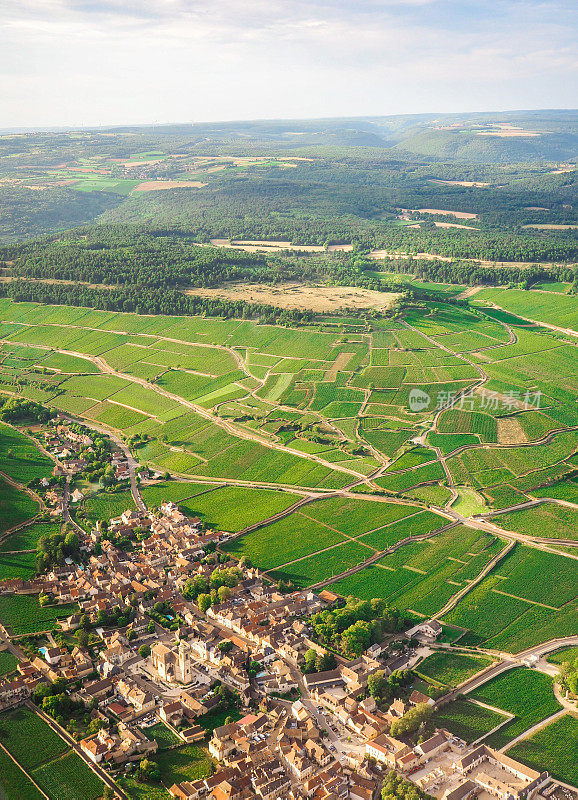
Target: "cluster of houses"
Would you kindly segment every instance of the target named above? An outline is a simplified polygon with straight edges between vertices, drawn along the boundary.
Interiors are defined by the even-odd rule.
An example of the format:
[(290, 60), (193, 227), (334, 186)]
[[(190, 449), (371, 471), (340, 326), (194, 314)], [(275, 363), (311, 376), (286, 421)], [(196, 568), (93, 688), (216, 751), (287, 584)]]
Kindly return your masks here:
[[(72, 478), (90, 467), (86, 454), (92, 452), (93, 441), (92, 437), (84, 433), (79, 433), (71, 429), (64, 414), (57, 414), (56, 423), (50, 425), (43, 433), (45, 449), (52, 455), (56, 463), (52, 470), (52, 478)], [(54, 517), (62, 515), (64, 508), (64, 495), (63, 488), (43, 477), (40, 483), (41, 488), (45, 490), (44, 498)], [(130, 477), (128, 461), (122, 451), (113, 449), (108, 458), (108, 463), (114, 468), (114, 475), (117, 481), (128, 481)], [(70, 496), (70, 503), (79, 504), (85, 497), (79, 489), (74, 489)]]
[(265, 698), (257, 713), (249, 713), (236, 722), (231, 722), (215, 729), (209, 744), (209, 751), (222, 765), (215, 774), (203, 780), (174, 784), (168, 791), (177, 800), (196, 800), (201, 797), (210, 800), (244, 800), (249, 798), (299, 800), (310, 798), (317, 800), (336, 800), (341, 797), (356, 800), (372, 800), (377, 794), (379, 776), (368, 763), (356, 762), (347, 767), (334, 760), (325, 744), (320, 730), (313, 717), (299, 701), (284, 705)]
[[(370, 677), (379, 670), (387, 676), (408, 666), (410, 656), (392, 654), (377, 643), (354, 661), (337, 657), (334, 669), (302, 675), (301, 668), (307, 649), (325, 652), (310, 636), (307, 618), (339, 600), (329, 592), (280, 592), (251, 567), (243, 566), (224, 603), (216, 601), (204, 612), (186, 596), (185, 586), (191, 577), (202, 576), (208, 584), (219, 563), (215, 554), (207, 556), (206, 544), (224, 539), (227, 535), (204, 531), (199, 519), (185, 516), (174, 503), (163, 502), (157, 513), (127, 510), (109, 523), (108, 530), (134, 541), (130, 552), (116, 547), (97, 525), (81, 542), (86, 556), (83, 564), (67, 563), (34, 580), (4, 582), (3, 591), (47, 594), (57, 603), (78, 602), (79, 611), (59, 623), (65, 633), (87, 626), (98, 635), (98, 649), (58, 646), (53, 639), (32, 658), (19, 661), (17, 677), (0, 681), (0, 710), (27, 700), (40, 682), (63, 678), (75, 687), (70, 694), (104, 724), (80, 742), (81, 751), (91, 763), (115, 767), (154, 754), (158, 745), (143, 734), (139, 724), (148, 716), (162, 721), (184, 742), (198, 742), (207, 735), (201, 718), (223, 707), (223, 685), (245, 708), (244, 717), (215, 728), (207, 748), (220, 765), (209, 778), (172, 785), (169, 793), (180, 800), (279, 800), (346, 800), (375, 800), (385, 770), (392, 769), (412, 778), (442, 753), (449, 754), (454, 780), (440, 797), (444, 800), (466, 800), (484, 791), (503, 800), (525, 799), (546, 778), (483, 746), (464, 751), (465, 745), (442, 728), (415, 747), (390, 735), (391, 724), (419, 704), (434, 705), (434, 700), (415, 690), (404, 700), (396, 698), (385, 712), (366, 691)], [(439, 622), (422, 623), (419, 633), (430, 641), (441, 633)], [(338, 753), (325, 725), (342, 727)], [(123, 625), (111, 625), (121, 614)]]

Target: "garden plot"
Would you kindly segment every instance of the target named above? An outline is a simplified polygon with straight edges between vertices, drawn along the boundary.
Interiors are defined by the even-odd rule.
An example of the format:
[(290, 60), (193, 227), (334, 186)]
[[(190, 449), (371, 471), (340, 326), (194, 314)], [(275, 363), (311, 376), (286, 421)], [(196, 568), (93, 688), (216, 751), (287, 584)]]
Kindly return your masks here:
[(484, 656), (476, 656), (465, 653), (438, 651), (429, 656), (415, 669), (422, 676), (446, 687), (456, 687), (466, 680), (492, 664), (492, 659)]
[(472, 742), (483, 736), (501, 724), (507, 721), (508, 717), (490, 709), (484, 708), (465, 699), (458, 699), (444, 706), (435, 712), (434, 723), (436, 727), (447, 729), (452, 733), (467, 742)]
[(61, 528), (60, 523), (34, 523), (25, 527), (10, 535), (0, 546), (0, 553), (10, 551), (35, 550), (41, 537), (45, 536), (49, 536), (60, 532)]
[(11, 629), (16, 636), (48, 630), (52, 630), (57, 620), (70, 616), (78, 611), (78, 605), (72, 604), (40, 607), (36, 595), (2, 595), (0, 599), (0, 620), (4, 626)]

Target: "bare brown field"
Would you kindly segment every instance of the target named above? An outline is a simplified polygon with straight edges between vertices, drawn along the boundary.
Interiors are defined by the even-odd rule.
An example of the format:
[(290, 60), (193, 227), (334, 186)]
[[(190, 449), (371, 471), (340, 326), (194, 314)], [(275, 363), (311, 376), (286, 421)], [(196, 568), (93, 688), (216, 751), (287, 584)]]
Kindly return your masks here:
[(157, 159), (151, 159), (135, 161), (129, 160), (124, 160), (120, 162), (126, 167), (136, 167), (148, 165), (161, 163), (162, 159), (155, 158)]
[(457, 294), (456, 299), (466, 299), (474, 295), (480, 291), (484, 287), (480, 286), (471, 286), (466, 289), (458, 295)]
[(569, 164), (559, 168), (555, 170), (548, 174), (563, 174), (575, 171), (578, 165), (574, 164), (573, 165)]
[(440, 256), (434, 254), (422, 253), (394, 252), (383, 250), (375, 250), (368, 253), (368, 258), (375, 260), (390, 259), (395, 260), (408, 258), (410, 256), (415, 259), (428, 260), (453, 261), (452, 257)]
[(530, 206), (528, 207), (524, 207), (524, 210), (535, 211), (548, 211), (551, 209), (544, 207)]
[(365, 309), (372, 308), (383, 309), (389, 307), (401, 295), (397, 293), (381, 292), (354, 287), (327, 287), (294, 282), (275, 286), (252, 283), (230, 283), (218, 288), (191, 288), (186, 294), (210, 298), (250, 301), (289, 309), (308, 309), (318, 313), (335, 312), (341, 309)]
[(498, 418), (497, 423), (497, 434), (498, 442), (502, 444), (515, 444), (527, 442), (528, 439), (517, 419), (513, 417), (507, 417), (505, 418)]
[(440, 222), (437, 221), (433, 223), (436, 227), (443, 228), (457, 228), (473, 230), (480, 230), (472, 226), (464, 225), (456, 223)]
[(252, 156), (244, 157), (222, 156), (194, 156), (193, 161), (197, 163), (230, 164), (241, 166), (245, 166), (253, 163), (257, 163), (265, 161), (275, 161), (283, 164), (295, 162), (310, 162), (315, 159), (309, 157), (295, 156), (280, 157), (276, 156)]
[(198, 181), (181, 181), (159, 180), (157, 181), (148, 181), (141, 183), (133, 189), (133, 192), (141, 192), (163, 190), (168, 190), (178, 188), (200, 188), (208, 184)]
[(324, 382), (334, 382), (339, 371), (344, 370), (351, 359), (354, 355), (353, 353), (340, 352), (330, 368), (326, 372), (324, 376)]
[(459, 219), (476, 219), (478, 215), (476, 213), (455, 211), (451, 210), (444, 210), (429, 208), (422, 208), (414, 210), (419, 213), (423, 214), (446, 215), (455, 217)]
[(450, 185), (455, 185), (465, 187), (475, 187), (480, 188), (489, 186), (490, 184), (486, 182), (474, 181), (445, 180), (439, 179), (428, 179), (428, 182), (439, 184)]
[(223, 248), (229, 248), (242, 250), (248, 252), (280, 252), (284, 250), (290, 250), (300, 252), (325, 252), (325, 247), (320, 245), (294, 245), (287, 241), (242, 240), (230, 240), (218, 238), (210, 239), (211, 245)]
[(578, 224), (528, 224), (523, 226), (524, 228), (528, 228), (544, 230), (565, 230), (578, 229)]
[(350, 252), (354, 249), (352, 244), (337, 244), (335, 245), (329, 245), (327, 248), (327, 252)]
[(505, 138), (540, 137), (542, 134), (536, 131), (530, 131), (519, 129), (501, 129), (503, 130), (489, 131), (474, 131), (475, 134), (481, 136), (489, 136)]
[[(373, 260), (391, 260), (406, 259), (410, 257), (415, 260), (435, 260), (447, 262), (453, 261), (458, 262), (462, 260), (472, 261), (474, 263), (486, 266), (520, 268), (527, 268), (539, 266), (550, 266), (558, 262), (535, 262), (503, 261), (493, 261), (474, 259), (460, 259), (428, 253), (419, 253), (403, 251), (398, 252), (383, 250), (375, 250), (368, 253), (367, 257)], [(567, 266), (576, 266), (573, 262)]]

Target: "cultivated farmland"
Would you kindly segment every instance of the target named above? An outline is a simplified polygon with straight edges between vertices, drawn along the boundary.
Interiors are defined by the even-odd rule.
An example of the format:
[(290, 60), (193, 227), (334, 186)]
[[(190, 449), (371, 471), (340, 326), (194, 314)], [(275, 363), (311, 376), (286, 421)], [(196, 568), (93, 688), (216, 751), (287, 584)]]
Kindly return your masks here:
[(492, 663), (491, 659), (481, 656), (475, 656), (463, 653), (448, 653), (441, 651), (429, 656), (417, 666), (417, 671), (422, 675), (446, 686), (451, 687), (457, 686)]
[(537, 770), (547, 770), (553, 777), (578, 787), (578, 764), (571, 754), (578, 752), (578, 720), (572, 714), (567, 714), (537, 731), (530, 737), (520, 742), (508, 751), (508, 755)]
[(0, 619), (5, 626), (13, 631), (15, 635), (27, 634), (45, 630), (51, 630), (57, 620), (69, 616), (77, 611), (77, 606), (74, 604), (40, 607), (36, 596), (30, 595), (2, 595), (0, 599)]
[(490, 747), (500, 748), (526, 730), (559, 710), (560, 706), (553, 694), (552, 678), (540, 672), (532, 671), (526, 668), (515, 668), (494, 678), (470, 694), (471, 697), (487, 704), (515, 715), (514, 719), (486, 740)]

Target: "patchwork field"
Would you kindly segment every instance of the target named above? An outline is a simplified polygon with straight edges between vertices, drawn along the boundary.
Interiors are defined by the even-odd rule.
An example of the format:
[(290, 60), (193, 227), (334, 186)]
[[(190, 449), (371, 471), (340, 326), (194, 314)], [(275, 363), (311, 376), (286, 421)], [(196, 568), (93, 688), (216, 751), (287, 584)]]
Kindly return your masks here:
[(543, 504), (530, 508), (498, 515), (494, 519), (500, 527), (535, 537), (541, 537), (567, 539), (575, 539), (578, 534), (578, 509), (552, 504)]
[(460, 526), (456, 526), (437, 536), (422, 542), (411, 543), (396, 550), (365, 570), (348, 577), (332, 585), (332, 590), (345, 596), (352, 595), (365, 599), (382, 596), (391, 604), (403, 610), (408, 610), (424, 616), (435, 614), (457, 592), (470, 580), (476, 577), (490, 558), (502, 548), (503, 544), (493, 536)]
[(553, 714), (561, 708), (553, 693), (552, 677), (540, 672), (532, 671), (527, 668), (515, 668), (494, 678), (474, 691), (468, 696), (512, 714), (516, 717), (485, 740), (489, 746), (499, 749), (525, 731), (542, 720)]
[(554, 778), (569, 783), (578, 788), (578, 762), (570, 756), (578, 750), (578, 719), (570, 714), (566, 714), (533, 734), (532, 736), (520, 742), (508, 751), (508, 755), (537, 770), (547, 770)]
[(484, 289), (476, 296), (476, 300), (495, 304), (514, 314), (542, 322), (576, 330), (578, 326), (578, 319), (575, 300), (571, 297), (561, 296), (557, 293), (528, 292), (512, 289), (508, 290), (490, 289)]
[(539, 642), (575, 633), (578, 614), (575, 560), (518, 544), (514, 548), (487, 577), (460, 601), (457, 606), (443, 618), (446, 622), (467, 628), (469, 632), (462, 640), (464, 644), (483, 644), (491, 648), (517, 652)]
[[(68, 749), (67, 744), (35, 713), (25, 708), (20, 708), (13, 711), (6, 712), (0, 716), (0, 741), (17, 761), (31, 776), (34, 781), (51, 800), (94, 800), (102, 795), (104, 787), (101, 781), (77, 754)], [(17, 791), (20, 785), (27, 792), (32, 789), (31, 793), (21, 796), (35, 798), (39, 794), (28, 780), (23, 781), (22, 776), (15, 772), (13, 761), (9, 766), (7, 791)], [(4, 782), (4, 771), (0, 775), (0, 787)]]
[(256, 565), (265, 569), (271, 569), (302, 559), (291, 566), (275, 572), (275, 576), (293, 580), (300, 585), (315, 583), (342, 572), (403, 538), (432, 530), (446, 522), (438, 516), (414, 506), (341, 498), (335, 498), (310, 503), (283, 519), (226, 544), (225, 549), (239, 557), (245, 555)]
[[(432, 511), (449, 502), (445, 462), (460, 494), (452, 509), (468, 517), (524, 502), (532, 494), (572, 499), (576, 455), (576, 414), (575, 343), (567, 335), (528, 325), (509, 312), (478, 310), (488, 291), (552, 307), (546, 292), (487, 290), (473, 294), (470, 307), (428, 300), (397, 318), (322, 317), (300, 327), (260, 324), (252, 320), (144, 315), (0, 300), (0, 388), (102, 423), (129, 439), (143, 437), (135, 453), (140, 462), (173, 475), (173, 481), (143, 488), (143, 498), (152, 507), (171, 499), (210, 526), (233, 533), (283, 511), (303, 495), (291, 490), (330, 492), (361, 482), (363, 491), (405, 499), (408, 504), (334, 497), (311, 502), (281, 520), (228, 543), (227, 550), (301, 587), (329, 580), (404, 539), (428, 536), (428, 541), (412, 542), (331, 586), (344, 595), (381, 596), (403, 609), (425, 617), (434, 614), (473, 580), (506, 543), (463, 525), (436, 534), (449, 520)], [(447, 622), (467, 629), (465, 642), (518, 650), (543, 638), (577, 630), (571, 558), (519, 546), (446, 615)], [(575, 528), (575, 509), (546, 503), (536, 508), (495, 516), (495, 523), (515, 532), (570, 539)], [(32, 443), (10, 432), (1, 450), (11, 453), (9, 465), (23, 480), (38, 476), (52, 464), (31, 463)], [(88, 520), (106, 519), (134, 506), (129, 492), (89, 495), (85, 502)], [(23, 574), (29, 568), (19, 556), (0, 565), (0, 573)], [(37, 536), (33, 528), (15, 541), (21, 551)], [(434, 429), (423, 437), (437, 410), (442, 410)], [(248, 487), (226, 486), (229, 480), (246, 482)], [(27, 376), (24, 385), (15, 383), (18, 374)], [(556, 301), (567, 296), (549, 292)]]

